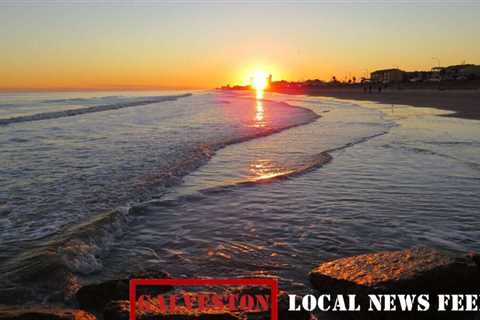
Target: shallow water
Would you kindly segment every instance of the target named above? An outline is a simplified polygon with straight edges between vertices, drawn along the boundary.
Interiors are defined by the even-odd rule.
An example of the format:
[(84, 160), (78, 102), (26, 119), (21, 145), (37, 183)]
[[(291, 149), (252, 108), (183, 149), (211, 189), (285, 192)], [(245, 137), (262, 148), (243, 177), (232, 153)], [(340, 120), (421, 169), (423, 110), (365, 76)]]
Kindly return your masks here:
[[(228, 147), (218, 152), (209, 163), (185, 178), (185, 182), (176, 189), (180, 197), (173, 193), (170, 201), (158, 201), (147, 204), (141, 217), (125, 238), (117, 244), (108, 259), (116, 266), (116, 272), (129, 267), (134, 269), (147, 264), (159, 265), (175, 274), (211, 276), (279, 276), (282, 288), (301, 291), (308, 289), (308, 272), (323, 259), (380, 250), (399, 249), (419, 245), (427, 245), (444, 249), (468, 251), (480, 249), (480, 224), (477, 217), (480, 201), (475, 195), (480, 192), (480, 155), (478, 151), (480, 129), (478, 122), (436, 116), (443, 113), (432, 109), (417, 109), (404, 106), (386, 106), (367, 104), (363, 107), (333, 100), (306, 98), (289, 102), (307, 106), (322, 116), (318, 121), (267, 137)], [(231, 181), (256, 179), (260, 176), (301, 167), (320, 153), (328, 150), (334, 159), (328, 164), (299, 176), (269, 183), (237, 184)], [(129, 253), (128, 248), (145, 248), (142, 252)], [(278, 95), (277, 99), (293, 100)], [(221, 188), (211, 188), (218, 185), (230, 186)]]
[[(99, 106), (118, 105), (118, 101), (128, 102), (128, 107), (67, 117), (63, 116), (0, 126), (1, 159), (0, 182), (0, 270), (7, 287), (16, 287), (24, 278), (47, 279), (50, 274), (55, 275), (58, 268), (76, 274), (90, 274), (104, 270), (101, 258), (106, 254), (115, 239), (122, 236), (132, 220), (130, 206), (159, 197), (181, 181), (181, 177), (207, 162), (216, 150), (227, 145), (270, 134), (289, 127), (308, 123), (316, 119), (318, 115), (307, 109), (297, 108), (281, 103), (264, 101), (265, 110), (259, 119), (256, 101), (250, 97), (230, 97), (226, 100), (214, 93), (200, 92), (188, 97), (161, 95), (156, 97), (159, 102), (143, 105), (145, 97), (111, 96), (104, 98), (78, 99), (73, 97), (69, 100), (81, 101), (87, 108), (101, 100)], [(38, 97), (37, 103), (45, 103), (43, 94)], [(44, 114), (44, 108), (40, 107), (34, 114)], [(20, 109), (25, 102), (17, 98)], [(48, 99), (56, 105), (59, 99)]]
[[(39, 272), (39, 260), (54, 261), (66, 267), (76, 282), (84, 283), (117, 277), (140, 269), (163, 269), (177, 276), (234, 276), (255, 275), (278, 276), (282, 287), (291, 291), (308, 290), (307, 275), (314, 266), (323, 259), (380, 250), (406, 248), (417, 244), (462, 251), (479, 250), (480, 224), (477, 217), (480, 201), (476, 195), (480, 193), (480, 127), (478, 121), (441, 117), (444, 111), (330, 99), (273, 94), (258, 102), (244, 93), (215, 93), (198, 94), (175, 101), (75, 117), (5, 128), (13, 139), (22, 134), (43, 139), (58, 127), (64, 130), (57, 147), (43, 151), (48, 160), (31, 173), (22, 171), (19, 176), (6, 176), (12, 185), (1, 193), (13, 196), (18, 202), (6, 202), (10, 209), (3, 214), (2, 248), (10, 242), (25, 243), (20, 250), (32, 265), (22, 272)], [(66, 158), (75, 148), (65, 142), (79, 132), (85, 134), (76, 146), (93, 148), (86, 157), (77, 160), (82, 166), (90, 160), (104, 169), (104, 176), (93, 170), (89, 179), (74, 180), (76, 170), (80, 176), (89, 176), (89, 168), (61, 169), (54, 160)], [(2, 163), (32, 164), (32, 154), (41, 154), (42, 143), (35, 143), (22, 147), (16, 142), (6, 143), (10, 162), (2, 158)], [(18, 261), (4, 249), (3, 271), (13, 269)], [(124, 205), (134, 205), (131, 209), (101, 215), (97, 213)], [(49, 249), (48, 259), (34, 255), (43, 244)], [(204, 148), (198, 161), (190, 162), (199, 142)], [(95, 135), (105, 137), (105, 142), (88, 144), (88, 139)], [(164, 170), (173, 173), (168, 176), (153, 174), (153, 183), (146, 183), (153, 173)], [(56, 196), (64, 200), (57, 208), (69, 208), (56, 212)], [(307, 108), (322, 117), (315, 120), (315, 114), (288, 105)], [(62, 178), (43, 183), (59, 171)], [(140, 191), (132, 187), (132, 181), (142, 181)], [(272, 132), (291, 126), (296, 126), (274, 134)], [(86, 206), (89, 198), (94, 200), (94, 205)], [(43, 205), (51, 210), (38, 211)], [(25, 158), (17, 163), (18, 154)], [(47, 231), (41, 228), (42, 222), (47, 226)], [(46, 244), (44, 237), (54, 242)], [(57, 194), (56, 190), (69, 190)]]

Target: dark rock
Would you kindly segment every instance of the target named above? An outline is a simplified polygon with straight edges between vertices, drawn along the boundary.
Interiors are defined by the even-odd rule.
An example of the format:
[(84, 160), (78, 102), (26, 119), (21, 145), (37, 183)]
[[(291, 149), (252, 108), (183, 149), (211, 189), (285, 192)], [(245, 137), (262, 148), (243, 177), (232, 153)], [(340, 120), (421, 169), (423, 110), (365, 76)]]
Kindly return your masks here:
[(480, 254), (472, 253), (470, 255), (469, 253), (469, 258), (470, 256), (472, 260), (476, 263), (477, 267), (479, 267), (480, 269)]
[(103, 314), (104, 320), (128, 320), (129, 318), (130, 305), (129, 301), (128, 301), (122, 300), (124, 301), (112, 301), (108, 303), (107, 304), (104, 309)]
[[(310, 278), (312, 286), (323, 294), (357, 294), (363, 310), (367, 309), (367, 294), (430, 294), (431, 310), (436, 310), (437, 294), (462, 294), (477, 293), (480, 286), (480, 271), (472, 255), (462, 255), (442, 252), (434, 249), (421, 247), (398, 251), (382, 252), (343, 258), (322, 263), (311, 271)], [(436, 319), (440, 315), (449, 319), (453, 316), (447, 312), (425, 312), (421, 313), (403, 312), (400, 318), (405, 319)], [(468, 313), (457, 313), (456, 319), (463, 319)], [(370, 312), (367, 318), (374, 319), (374, 315)], [(393, 315), (389, 314), (388, 319), (398, 319)], [(377, 319), (386, 319), (384, 315)], [(432, 317), (432, 313), (438, 314)]]
[[(127, 278), (116, 280), (112, 280), (96, 284), (92, 284), (81, 287), (76, 294), (76, 298), (81, 308), (88, 310), (102, 310), (108, 302), (116, 300), (129, 300), (129, 283), (130, 279), (140, 278), (144, 279), (149, 278), (154, 278), (158, 279), (171, 277), (166, 272), (145, 272), (143, 273), (134, 274)], [(137, 289), (137, 295), (148, 294), (161, 294), (169, 291), (174, 288), (170, 286), (154, 286), (150, 287), (142, 286)]]
[(8, 307), (10, 308), (0, 308), (0, 320), (94, 320), (97, 318), (89, 313), (81, 310), (69, 309), (47, 309), (42, 307), (34, 308)]
[(445, 253), (429, 248), (414, 248), (401, 251), (390, 251), (344, 258), (322, 263), (310, 272), (310, 279), (314, 288), (321, 291), (329, 287), (358, 288), (365, 288), (396, 291), (407, 290), (421, 291), (439, 289), (454, 289), (476, 287), (472, 282), (479, 281), (480, 275), (473, 259), (467, 256), (459, 256)]
[(240, 286), (238, 287), (234, 287), (230, 289), (227, 289), (225, 293), (227, 294), (248, 295), (270, 295), (272, 289), (268, 286)]
[[(164, 314), (152, 311), (148, 313), (137, 314), (136, 320), (208, 320), (241, 320), (242, 318), (226, 311), (211, 311), (199, 313), (193, 313), (186, 311), (179, 311), (174, 314)], [(104, 315), (104, 320), (128, 320), (130, 309), (129, 301), (112, 301), (105, 307), (103, 317)]]
[[(288, 309), (289, 305), (288, 294), (281, 290), (278, 297), (278, 320), (309, 320), (314, 319), (314, 315), (309, 312), (304, 310), (298, 311), (289, 311)], [(271, 288), (268, 286), (244, 286), (242, 287), (236, 287), (228, 291), (229, 293), (243, 295), (243, 294), (256, 295), (260, 294), (263, 295), (271, 295)], [(252, 312), (244, 314), (248, 320), (265, 319), (269, 319), (270, 311), (266, 312), (257, 312), (259, 313)]]

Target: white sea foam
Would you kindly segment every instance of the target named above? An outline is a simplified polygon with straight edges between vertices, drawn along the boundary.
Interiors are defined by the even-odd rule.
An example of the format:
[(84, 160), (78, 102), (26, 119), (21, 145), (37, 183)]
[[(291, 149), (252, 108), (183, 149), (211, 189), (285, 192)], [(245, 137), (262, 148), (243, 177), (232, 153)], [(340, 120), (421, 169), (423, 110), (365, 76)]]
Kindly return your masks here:
[[(165, 96), (121, 99), (115, 103), (109, 102), (111, 103), (106, 104), (75, 108), (58, 111), (53, 111), (13, 117), (2, 119), (0, 119), (0, 125), (6, 125), (15, 123), (37, 121), (42, 120), (55, 119), (65, 117), (75, 116), (90, 113), (100, 112), (144, 105), (149, 104), (175, 100), (184, 97), (190, 96), (192, 94), (182, 94), (184, 95)], [(77, 98), (70, 99), (63, 99), (49, 100), (41, 101), (44, 103), (81, 103), (83, 104), (92, 100), (93, 99)], [(95, 100), (98, 104), (98, 100), (111, 100), (112, 97), (97, 98)]]

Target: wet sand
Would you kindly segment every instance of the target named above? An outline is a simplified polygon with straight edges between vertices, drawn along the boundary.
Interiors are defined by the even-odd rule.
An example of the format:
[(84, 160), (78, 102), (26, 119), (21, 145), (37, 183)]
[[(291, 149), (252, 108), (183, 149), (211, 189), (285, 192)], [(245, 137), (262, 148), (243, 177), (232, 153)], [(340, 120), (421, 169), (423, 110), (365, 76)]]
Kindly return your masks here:
[(480, 120), (480, 90), (450, 90), (446, 91), (432, 90), (383, 90), (380, 94), (377, 90), (371, 93), (364, 93), (361, 88), (355, 88), (351, 89), (317, 89), (299, 90), (295, 89), (291, 90), (282, 90), (281, 93), (294, 94), (304, 94), (314, 96), (322, 96), (353, 100), (364, 100), (373, 101), (386, 104), (397, 104), (408, 105), (416, 107), (429, 107), (452, 111), (456, 113), (447, 116), (457, 117), (467, 119), (475, 119)]

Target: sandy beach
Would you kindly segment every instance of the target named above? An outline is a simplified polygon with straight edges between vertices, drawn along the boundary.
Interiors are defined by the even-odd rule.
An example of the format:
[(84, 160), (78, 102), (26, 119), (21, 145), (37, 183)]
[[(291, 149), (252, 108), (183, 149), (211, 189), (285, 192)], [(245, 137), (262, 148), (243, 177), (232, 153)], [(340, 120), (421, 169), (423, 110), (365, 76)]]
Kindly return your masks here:
[(480, 90), (450, 90), (446, 91), (432, 90), (399, 90), (395, 89), (389, 90), (384, 90), (381, 92), (364, 93), (362, 89), (310, 89), (306, 91), (295, 90), (281, 91), (282, 93), (295, 94), (305, 94), (315, 96), (320, 96), (333, 97), (341, 99), (345, 99), (374, 101), (387, 104), (397, 104), (408, 105), (418, 107), (431, 107), (453, 111), (456, 113), (448, 116), (458, 117), (466, 119), (480, 119)]

